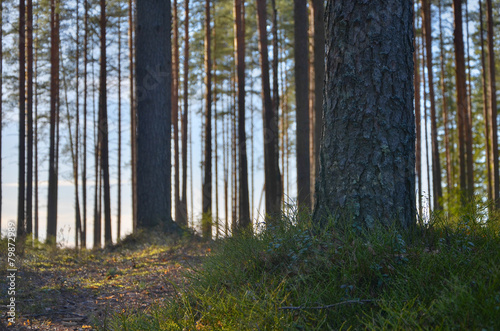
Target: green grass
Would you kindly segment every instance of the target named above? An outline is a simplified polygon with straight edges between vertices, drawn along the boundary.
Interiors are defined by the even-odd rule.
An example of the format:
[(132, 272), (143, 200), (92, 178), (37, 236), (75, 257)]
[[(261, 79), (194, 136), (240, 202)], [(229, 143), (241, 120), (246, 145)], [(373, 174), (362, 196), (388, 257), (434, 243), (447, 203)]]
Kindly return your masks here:
[(188, 289), (178, 291), (176, 297), (163, 306), (152, 307), (140, 314), (123, 314), (114, 316), (109, 328), (116, 330), (327, 330), (372, 329), (424, 330), (428, 329), (463, 330), (500, 330), (500, 224), (492, 220), (487, 225), (475, 221), (474, 213), (466, 213), (447, 223), (436, 216), (432, 223), (407, 234), (392, 228), (377, 227), (368, 230), (333, 223), (320, 230), (314, 230), (306, 217), (284, 219), (276, 226), (253, 236), (241, 236), (216, 242), (212, 255), (193, 278)]

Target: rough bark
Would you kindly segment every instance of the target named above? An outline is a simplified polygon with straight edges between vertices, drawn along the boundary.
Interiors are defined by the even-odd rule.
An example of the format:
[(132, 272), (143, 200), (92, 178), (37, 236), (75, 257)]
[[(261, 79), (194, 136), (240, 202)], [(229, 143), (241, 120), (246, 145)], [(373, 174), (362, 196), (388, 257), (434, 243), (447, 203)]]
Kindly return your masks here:
[(83, 149), (82, 180), (82, 233), (81, 244), (82, 248), (86, 248), (87, 228), (87, 112), (88, 84), (87, 80), (88, 70), (88, 40), (89, 30), (88, 25), (89, 7), (88, 0), (84, 0), (84, 39), (83, 52), (84, 70), (83, 75), (84, 81), (83, 112), (83, 140), (82, 144)]
[(413, 10), (411, 2), (373, 0), (375, 1), (330, 0), (326, 9), (326, 27), (327, 41), (324, 120), (324, 134), (320, 154), (320, 171), (316, 193), (317, 199), (313, 218), (322, 224), (329, 215), (337, 215), (340, 221), (351, 222), (370, 227), (377, 221), (387, 225), (396, 224), (407, 229), (415, 225), (415, 120), (413, 112)]
[(252, 230), (252, 225), (250, 215), (249, 197), (248, 174), (247, 148), (246, 143), (245, 114), (245, 23), (244, 0), (234, 0), (235, 26), (235, 42), (237, 75), (238, 113), (238, 140), (239, 162), (238, 170), (239, 172), (239, 187), (240, 191), (239, 198), (239, 230), (247, 229)]
[[(0, 229), (2, 225), (2, 204), (3, 199), (2, 182), (3, 184), (2, 175), (2, 139), (3, 131), (2, 133), (3, 121), (3, 64), (3, 6), (3, 2), (4, 1), (0, 0)], [(1, 238), (1, 233), (0, 236)]]
[(281, 179), (279, 165), (279, 139), (278, 114), (273, 110), (271, 96), (269, 74), (268, 45), (266, 26), (267, 17), (265, 0), (257, 0), (257, 10), (259, 41), (259, 47), (261, 70), (262, 86), (264, 141), (265, 184), (266, 202), (266, 214), (271, 222), (280, 215), (281, 201)]
[(121, 236), (121, 203), (122, 199), (121, 180), (121, 163), (122, 141), (122, 110), (121, 97), (122, 93), (121, 86), (121, 29), (121, 18), (118, 18), (118, 69), (117, 67), (118, 75), (118, 140), (117, 171), (118, 171), (117, 194), (117, 241), (119, 241)]
[(295, 68), (296, 100), (296, 117), (297, 133), (296, 142), (297, 164), (297, 201), (299, 208), (311, 209), (310, 174), (310, 165), (309, 126), (309, 116), (308, 93), (309, 89), (308, 54), (308, 27), (307, 4), (307, 0), (294, 0), (294, 30), (295, 46), (294, 50)]
[(171, 7), (169, 1), (156, 0), (147, 2), (137, 1), (136, 48), (137, 135), (137, 227), (148, 228), (160, 226), (167, 232), (177, 231), (178, 227), (171, 219), (171, 164), (170, 152), (171, 144), (170, 132), (171, 122), (171, 41), (170, 37), (171, 27)]

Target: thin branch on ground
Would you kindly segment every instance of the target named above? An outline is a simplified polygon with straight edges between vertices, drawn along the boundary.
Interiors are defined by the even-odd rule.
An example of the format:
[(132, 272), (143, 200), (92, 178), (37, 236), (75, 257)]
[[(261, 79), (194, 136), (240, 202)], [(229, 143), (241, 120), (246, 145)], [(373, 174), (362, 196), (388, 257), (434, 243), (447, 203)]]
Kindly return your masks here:
[(327, 309), (336, 307), (341, 305), (350, 304), (361, 304), (375, 302), (380, 300), (369, 299), (365, 299), (363, 300), (349, 300), (340, 302), (333, 304), (322, 306), (310, 307), (306, 307), (302, 306), (296, 307), (292, 306), (282, 307), (278, 308), (281, 310), (298, 310), (319, 309)]

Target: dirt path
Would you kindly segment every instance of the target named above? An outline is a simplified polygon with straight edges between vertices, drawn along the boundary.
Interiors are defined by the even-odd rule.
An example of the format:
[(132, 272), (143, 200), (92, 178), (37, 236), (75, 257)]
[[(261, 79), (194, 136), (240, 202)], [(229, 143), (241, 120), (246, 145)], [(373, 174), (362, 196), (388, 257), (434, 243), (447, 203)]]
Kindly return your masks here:
[[(136, 247), (125, 245), (110, 251), (89, 251), (77, 252), (73, 250), (35, 251), (27, 253), (17, 279), (19, 285), (16, 297), (18, 318), (15, 324), (7, 329), (28, 330), (32, 329), (45, 330), (91, 330), (97, 327), (104, 327), (113, 313), (141, 311), (176, 294), (176, 288), (185, 286), (210, 249), (204, 244), (192, 242), (188, 244), (162, 245), (151, 245)], [(0, 283), (0, 302), (7, 302), (6, 282), (2, 279)], [(2, 310), (2, 321), (6, 321), (6, 316)]]

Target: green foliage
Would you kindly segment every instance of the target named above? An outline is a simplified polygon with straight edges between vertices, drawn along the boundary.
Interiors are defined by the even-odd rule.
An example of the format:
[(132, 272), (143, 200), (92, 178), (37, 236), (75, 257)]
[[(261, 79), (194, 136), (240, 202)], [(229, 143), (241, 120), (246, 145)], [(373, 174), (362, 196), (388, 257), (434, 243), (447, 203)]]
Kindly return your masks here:
[(149, 308), (144, 314), (120, 314), (111, 319), (110, 329), (136, 330), (155, 329), (218, 330), (347, 329), (496, 329), (500, 328), (500, 235), (497, 219), (490, 219), (488, 223), (476, 220), (477, 210), (464, 210), (466, 214), (449, 222), (437, 214), (431, 223), (421, 227), (411, 233), (403, 233), (394, 228), (379, 226), (366, 230), (350, 225), (332, 223), (321, 229), (315, 229), (308, 220), (284, 219), (273, 227), (260, 230), (258, 234), (225, 239), (218, 242), (213, 254), (192, 278), (190, 288), (177, 290), (177, 296), (162, 305)]

